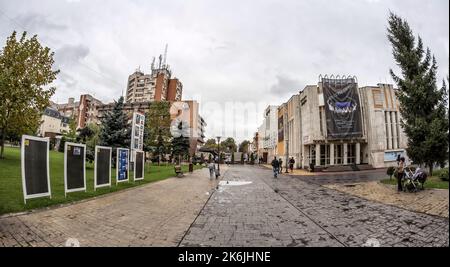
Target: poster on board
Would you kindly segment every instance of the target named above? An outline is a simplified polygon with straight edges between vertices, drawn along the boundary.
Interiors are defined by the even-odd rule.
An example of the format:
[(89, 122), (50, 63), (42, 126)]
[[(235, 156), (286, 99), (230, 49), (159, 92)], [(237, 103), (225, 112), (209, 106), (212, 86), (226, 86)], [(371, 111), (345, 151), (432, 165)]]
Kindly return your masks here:
[(22, 135), (21, 152), (21, 163), (22, 183), (24, 200), (25, 204), (27, 199), (43, 197), (49, 196), (51, 198), (50, 178), (49, 171), (49, 138), (41, 138), (32, 136)]
[(117, 150), (116, 175), (116, 184), (123, 182), (128, 182), (129, 180), (129, 149), (122, 148), (118, 148)]
[(134, 151), (135, 156), (134, 167), (134, 181), (144, 180), (144, 164), (145, 163), (144, 156), (144, 152), (142, 151)]
[[(145, 115), (136, 112), (134, 113), (133, 114), (132, 126), (131, 141), (131, 151), (136, 151), (134, 150), (142, 151), (143, 149), (143, 139), (144, 135), (145, 119)], [(134, 162), (134, 153), (131, 153), (131, 162)]]
[(94, 180), (94, 189), (102, 187), (111, 186), (111, 164), (112, 148), (108, 147), (96, 146), (95, 149), (95, 157)]
[(86, 157), (86, 145), (66, 142), (64, 152), (64, 173), (65, 191), (65, 195), (71, 192), (86, 191), (86, 171), (85, 167)]

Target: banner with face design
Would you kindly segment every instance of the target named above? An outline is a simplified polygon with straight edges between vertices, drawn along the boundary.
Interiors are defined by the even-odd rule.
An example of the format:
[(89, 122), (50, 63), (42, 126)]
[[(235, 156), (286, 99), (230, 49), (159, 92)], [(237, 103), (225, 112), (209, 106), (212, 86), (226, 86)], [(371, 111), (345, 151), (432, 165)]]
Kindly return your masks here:
[(323, 90), (325, 109), (325, 113), (327, 125), (327, 137), (330, 139), (345, 139), (362, 137), (362, 124), (361, 111), (357, 84), (354, 79), (322, 79)]

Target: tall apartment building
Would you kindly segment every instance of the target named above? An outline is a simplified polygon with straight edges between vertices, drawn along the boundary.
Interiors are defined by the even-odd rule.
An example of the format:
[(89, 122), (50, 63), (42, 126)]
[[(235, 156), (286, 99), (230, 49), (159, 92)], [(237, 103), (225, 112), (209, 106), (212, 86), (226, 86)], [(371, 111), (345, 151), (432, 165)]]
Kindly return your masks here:
[(176, 119), (187, 122), (189, 130), (190, 138), (190, 154), (192, 155), (196, 153), (205, 142), (205, 129), (207, 125), (205, 120), (200, 116), (199, 111), (199, 103), (194, 100), (188, 100), (184, 101), (174, 102), (170, 110), (172, 120)]
[(74, 98), (69, 98), (68, 103), (61, 104), (57, 104), (57, 110), (64, 116), (75, 119), (77, 123), (77, 129), (81, 129), (85, 127), (90, 123), (99, 123), (98, 116), (98, 109), (103, 103), (99, 100), (88, 94), (80, 95), (80, 101), (75, 102)]
[(126, 103), (155, 101), (181, 101), (182, 95), (183, 85), (176, 77), (172, 78), (172, 73), (168, 65), (164, 64), (162, 66), (160, 61), (159, 67), (155, 67), (154, 62), (152, 65), (151, 74), (145, 74), (139, 70), (137, 70), (129, 76), (128, 81), (126, 95)]

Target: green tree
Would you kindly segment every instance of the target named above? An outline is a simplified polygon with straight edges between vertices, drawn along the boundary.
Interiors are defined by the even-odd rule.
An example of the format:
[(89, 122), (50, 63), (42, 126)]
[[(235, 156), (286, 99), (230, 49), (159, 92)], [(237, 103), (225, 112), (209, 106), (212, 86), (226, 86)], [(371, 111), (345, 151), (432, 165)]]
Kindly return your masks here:
[(208, 139), (203, 146), (205, 148), (216, 150), (217, 150), (217, 146), (216, 139), (211, 138), (213, 139)]
[(228, 153), (237, 152), (237, 146), (235, 140), (232, 138), (230, 137), (221, 142), (220, 147), (221, 145), (221, 151), (226, 151)]
[[(173, 137), (171, 144), (172, 154), (172, 156), (177, 158), (179, 164), (181, 164), (181, 159), (184, 157), (189, 156), (189, 152), (190, 146), (189, 137), (184, 137), (183, 134), (179, 134), (179, 136), (177, 137)], [(181, 132), (183, 128), (183, 122), (180, 122), (178, 128)]]
[(239, 152), (247, 153), (249, 148), (250, 142), (251, 141), (245, 140), (239, 145)]
[(25, 31), (18, 41), (15, 30), (11, 36), (7, 38), (6, 45), (0, 52), (0, 158), (4, 157), (4, 146), (6, 137), (13, 135), (31, 134), (35, 132), (40, 123), (40, 117), (43, 112), (50, 104), (50, 99), (56, 90), (55, 87), (48, 87), (56, 78), (59, 71), (52, 70), (54, 62), (53, 58), (54, 54), (48, 47), (43, 47), (39, 42), (36, 35), (28, 39)]
[(170, 103), (164, 101), (162, 102), (154, 102), (150, 104), (149, 110), (146, 114), (146, 122), (144, 132), (144, 150), (148, 152), (152, 152), (154, 156), (158, 158), (158, 164), (160, 164), (161, 156), (166, 155), (170, 147), (170, 142), (172, 137), (170, 131), (171, 122), (170, 113)]
[(123, 111), (124, 103), (124, 98), (120, 97), (118, 101), (115, 104), (112, 111), (107, 112), (101, 122), (100, 139), (100, 144), (103, 146), (108, 146), (114, 148), (125, 148), (130, 146), (131, 128), (128, 122), (128, 118), (127, 114)]
[(93, 162), (95, 158), (95, 146), (99, 144), (100, 137), (100, 128), (97, 124), (91, 123), (92, 124), (88, 124), (85, 128), (81, 129), (77, 139), (77, 141), (86, 144), (86, 158), (89, 162)]
[(402, 116), (401, 124), (408, 138), (408, 145), (407, 152), (409, 157), (417, 164), (424, 164), (429, 167), (430, 174), (433, 174), (433, 165), (437, 163), (442, 165), (448, 160), (449, 130), (447, 101), (448, 95), (446, 85), (438, 88), (436, 79), (437, 65), (436, 61), (429, 48), (425, 51), (421, 36), (418, 37), (417, 42), (407, 21), (392, 13), (389, 17), (388, 38), (393, 48), (393, 54), (394, 58), (401, 70), (401, 76), (396, 75), (391, 68), (390, 73), (398, 87), (397, 97), (400, 103), (400, 112)]

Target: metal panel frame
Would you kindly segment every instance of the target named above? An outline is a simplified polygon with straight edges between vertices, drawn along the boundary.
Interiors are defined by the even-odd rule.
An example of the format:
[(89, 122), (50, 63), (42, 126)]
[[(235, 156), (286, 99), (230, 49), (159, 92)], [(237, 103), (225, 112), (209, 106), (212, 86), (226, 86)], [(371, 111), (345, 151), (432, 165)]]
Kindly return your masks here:
[[(107, 187), (111, 187), (111, 166), (112, 152), (112, 148), (110, 147), (99, 146), (95, 146), (95, 155), (94, 174), (94, 191), (98, 188)], [(97, 149), (106, 149), (110, 151), (109, 164), (109, 183), (104, 184), (100, 185), (97, 185)]]
[[(141, 150), (134, 150), (134, 170), (133, 181), (141, 181), (145, 179), (145, 152)], [(136, 178), (136, 154), (139, 152), (143, 153), (142, 171), (142, 178)]]
[[(65, 197), (67, 197), (67, 193), (83, 191), (87, 192), (86, 181), (86, 146), (85, 144), (81, 144), (69, 142), (65, 142), (64, 153), (64, 181), (65, 193)], [(83, 147), (84, 149), (84, 153), (83, 158), (84, 156), (83, 167), (83, 175), (84, 187), (80, 188), (72, 189), (69, 190), (67, 187), (67, 149), (70, 144), (70, 146), (79, 147)]]
[[(31, 199), (49, 196), (51, 200), (51, 191), (49, 165), (49, 150), (50, 140), (47, 136), (47, 138), (34, 137), (36, 136), (23, 135), (22, 137), (21, 150), (21, 161), (22, 183), (22, 187), (24, 199), (24, 203), (26, 204), (26, 199)], [(25, 140), (31, 140), (45, 142), (47, 143), (47, 172), (48, 192), (46, 193), (28, 195), (27, 192), (26, 184), (25, 171)]]
[[(127, 182), (131, 181), (130, 180), (129, 174), (130, 170), (130, 149), (124, 148), (117, 148), (116, 171), (116, 185), (120, 183)], [(119, 181), (118, 176), (119, 178), (119, 152), (122, 151), (127, 151), (128, 155), (128, 159), (127, 164), (128, 166), (127, 171), (128, 175), (127, 176), (127, 180), (125, 180)]]

